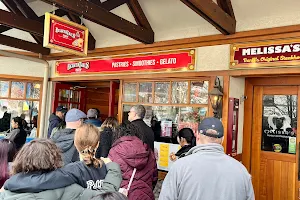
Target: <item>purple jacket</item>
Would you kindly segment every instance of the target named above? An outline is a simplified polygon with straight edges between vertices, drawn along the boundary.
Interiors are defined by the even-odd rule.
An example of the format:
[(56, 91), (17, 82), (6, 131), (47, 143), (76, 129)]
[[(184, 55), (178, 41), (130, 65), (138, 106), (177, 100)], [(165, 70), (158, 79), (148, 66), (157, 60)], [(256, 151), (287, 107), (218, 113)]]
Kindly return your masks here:
[(114, 162), (119, 164), (122, 172), (122, 176), (123, 180), (121, 184), (121, 188), (127, 188), (128, 184), (133, 172), (133, 169), (136, 168), (137, 170), (130, 188), (128, 195), (129, 200), (137, 200), (135, 199), (144, 200), (155, 200), (152, 188), (152, 183), (157, 181), (157, 168), (155, 159), (153, 151), (145, 144), (138, 138), (134, 136), (124, 136), (115, 141), (109, 153), (109, 158)]

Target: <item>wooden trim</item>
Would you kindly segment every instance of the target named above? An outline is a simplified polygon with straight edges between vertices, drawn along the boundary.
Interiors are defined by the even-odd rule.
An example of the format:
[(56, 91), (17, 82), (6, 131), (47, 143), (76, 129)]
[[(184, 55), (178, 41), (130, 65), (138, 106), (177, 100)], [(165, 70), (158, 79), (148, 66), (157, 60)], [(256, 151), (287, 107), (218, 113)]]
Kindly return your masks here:
[[(168, 103), (164, 104), (160, 103), (140, 103), (146, 106), (170, 106), (185, 107), (208, 107), (208, 104), (172, 104)], [(123, 104), (128, 105), (136, 105), (136, 102), (122, 102)]]
[(122, 122), (123, 110), (122, 104), (123, 98), (123, 89), (124, 81), (122, 80), (120, 81), (119, 90), (119, 94), (118, 109), (118, 120), (120, 124)]
[[(214, 111), (211, 104), (209, 95), (208, 97), (208, 117), (213, 117), (213, 111)], [(208, 91), (211, 91), (213, 89), (216, 77), (217, 76), (212, 76), (209, 81), (209, 84)]]
[(289, 90), (287, 90), (286, 86), (265, 86), (263, 90), (263, 95), (284, 95), (282, 94), (287, 95), (293, 95), (297, 94), (298, 90), (298, 87), (297, 86), (293, 86), (289, 87)]
[(193, 83), (189, 80), (186, 82), (188, 82), (188, 86), (187, 99), (187, 104), (192, 104), (190, 103), (191, 97), (191, 83)]
[(224, 76), (223, 79), (223, 100), (222, 117), (222, 122), (224, 129), (224, 138), (223, 143), (224, 151), (227, 152), (227, 139), (228, 121), (228, 115), (229, 93), (230, 81), (230, 77), (228, 76)]
[(261, 151), (260, 154), (261, 159), (276, 160), (278, 160), (286, 162), (290, 162), (295, 163), (296, 161), (296, 155), (284, 153), (280, 153), (264, 151)]
[(8, 98), (6, 99), (10, 99), (11, 97), (11, 93), (12, 81), (9, 81), (9, 85)]
[(11, 81), (9, 80), (24, 81), (30, 82), (32, 81), (41, 82), (43, 81), (43, 77), (39, 77), (27, 76), (11, 75), (7, 74), (0, 74), (0, 80), (6, 80)]
[(247, 98), (244, 102), (244, 118), (243, 137), (243, 148), (242, 152), (243, 152), (242, 162), (249, 172), (251, 171), (251, 154), (252, 142), (251, 144), (252, 136), (252, 124), (253, 98), (254, 88), (253, 84), (248, 80), (250, 79), (246, 79), (245, 82), (245, 96), (247, 96)]
[[(88, 56), (107, 56), (116, 55), (137, 53), (146, 52), (151, 52), (165, 50), (174, 50), (186, 48), (193, 48), (206, 46), (221, 45), (227, 44), (247, 42), (251, 42), (263, 40), (267, 40), (282, 39), (300, 37), (300, 25), (290, 25), (292, 26), (287, 26), (272, 28), (263, 29), (239, 32), (232, 35), (223, 35), (221, 34), (205, 36), (196, 37), (156, 42), (152, 44), (147, 45), (143, 44), (129, 45), (101, 48), (97, 48), (94, 50), (88, 52)], [(66, 53), (53, 53), (48, 56), (44, 56), (44, 59), (49, 60), (58, 60), (70, 58), (76, 58), (76, 56)]]

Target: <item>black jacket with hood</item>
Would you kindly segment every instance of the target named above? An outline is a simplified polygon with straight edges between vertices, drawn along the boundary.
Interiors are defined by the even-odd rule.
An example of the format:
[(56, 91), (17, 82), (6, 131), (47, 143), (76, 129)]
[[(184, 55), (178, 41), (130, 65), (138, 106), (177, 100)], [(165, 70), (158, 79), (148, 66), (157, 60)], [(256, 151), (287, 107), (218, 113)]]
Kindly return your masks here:
[(100, 139), (100, 143), (98, 148), (96, 152), (96, 158), (105, 157), (107, 157), (111, 148), (112, 144), (113, 136), (113, 132), (111, 128), (107, 127), (106, 126), (102, 132), (101, 130)]
[(76, 149), (74, 143), (74, 141), (75, 129), (65, 128), (67, 129), (62, 129), (56, 132), (51, 139), (52, 139), (62, 152), (63, 154), (63, 160), (65, 165), (70, 164), (68, 163), (79, 161), (79, 154)]
[(50, 138), (51, 134), (53, 129), (58, 126), (58, 124), (63, 120), (61, 119), (57, 116), (56, 117), (55, 113), (52, 113), (49, 118), (49, 123), (48, 134), (48, 138)]

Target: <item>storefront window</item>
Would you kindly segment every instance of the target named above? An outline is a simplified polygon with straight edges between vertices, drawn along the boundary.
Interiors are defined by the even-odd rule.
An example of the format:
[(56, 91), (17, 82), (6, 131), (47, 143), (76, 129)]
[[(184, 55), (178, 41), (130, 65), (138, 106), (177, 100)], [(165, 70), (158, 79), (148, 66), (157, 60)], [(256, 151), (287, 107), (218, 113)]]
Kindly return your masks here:
[(170, 83), (168, 82), (159, 82), (155, 83), (155, 103), (165, 104), (169, 103), (169, 95)]
[(208, 85), (209, 87), (208, 81), (192, 81), (191, 84), (191, 104), (208, 104)]
[[(132, 106), (138, 104), (144, 105), (146, 112), (144, 119), (145, 123), (153, 129), (155, 134), (155, 141), (159, 142), (172, 143), (177, 144), (177, 134), (180, 129), (187, 127), (192, 129), (196, 133), (200, 122), (208, 115), (208, 81), (174, 81), (166, 82), (155, 81), (151, 82), (124, 83), (123, 87), (123, 91), (127, 91), (122, 102), (123, 110), (122, 120), (124, 121), (128, 120), (128, 114)], [(135, 89), (133, 94), (139, 94), (139, 98), (137, 103), (133, 103), (129, 102), (129, 98), (125, 98), (126, 94), (130, 94), (128, 91), (129, 84)], [(189, 99), (189, 93), (193, 98)], [(138, 87), (134, 84), (139, 84), (139, 87)], [(198, 96), (194, 96), (196, 92)], [(152, 98), (154, 95), (154, 103)], [(192, 90), (189, 92), (189, 87)]]
[(152, 85), (151, 81), (150, 83), (146, 82), (148, 83), (139, 83), (139, 102), (142, 103), (153, 103), (152, 90)]
[(263, 95), (263, 110), (262, 133), (262, 140), (261, 149), (265, 151), (271, 151), (281, 153), (285, 153), (296, 154), (296, 139), (297, 117), (297, 95)]
[(124, 98), (124, 102), (136, 102), (137, 94), (137, 83), (125, 83), (124, 86), (123, 94)]
[(9, 93), (9, 81), (0, 81), (0, 97), (8, 97)]
[(0, 81), (0, 138), (4, 136), (2, 135), (10, 129), (11, 119), (15, 117), (21, 117), (24, 121), (23, 126), (29, 137), (37, 137), (37, 126), (39, 107), (40, 94), (41, 84), (33, 82), (8, 81)]
[(172, 103), (179, 104), (186, 104), (188, 101), (188, 93), (187, 95), (188, 89), (188, 82), (172, 82)]
[(23, 82), (12, 82), (11, 91), (11, 98), (14, 98), (23, 99), (25, 94), (25, 83)]

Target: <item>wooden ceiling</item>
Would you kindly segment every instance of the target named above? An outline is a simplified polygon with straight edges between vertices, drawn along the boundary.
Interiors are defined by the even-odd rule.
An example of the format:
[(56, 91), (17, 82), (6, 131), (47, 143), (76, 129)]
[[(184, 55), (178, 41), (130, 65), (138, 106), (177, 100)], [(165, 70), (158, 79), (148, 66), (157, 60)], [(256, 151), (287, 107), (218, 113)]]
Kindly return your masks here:
[[(60, 9), (55, 10), (55, 15), (60, 16), (67, 16), (72, 22), (81, 23), (80, 16), (93, 22), (130, 37), (145, 44), (150, 44), (154, 43), (154, 32), (138, 1), (139, 0), (109, 0), (102, 2), (98, 0), (41, 0), (47, 3), (54, 5)], [(0, 44), (41, 54), (46, 55), (50, 54), (50, 49), (43, 47), (44, 20), (44, 16), (38, 17), (25, 0), (2, 0), (3, 4), (7, 7), (10, 12), (0, 9)], [(217, 0), (217, 4), (210, 0), (180, 0), (198, 14), (214, 26), (222, 33), (226, 35), (235, 33), (236, 27), (236, 22), (231, 3), (231, 0)], [(1, 34), (1, 33), (13, 28), (19, 29), (30, 33), (37, 43), (33, 43)], [(137, 25), (128, 21), (110, 12), (112, 10), (124, 4), (127, 4), (136, 21)], [(89, 32), (89, 37), (88, 50), (94, 50), (96, 41), (92, 34)]]

